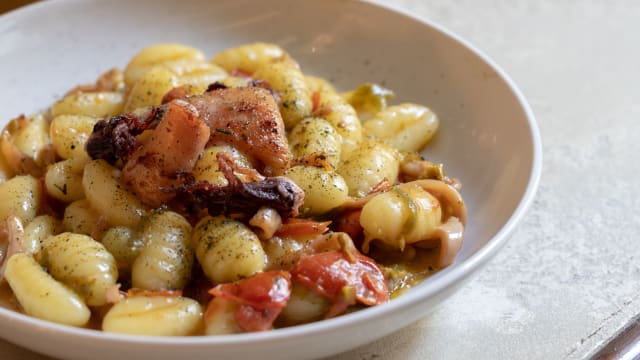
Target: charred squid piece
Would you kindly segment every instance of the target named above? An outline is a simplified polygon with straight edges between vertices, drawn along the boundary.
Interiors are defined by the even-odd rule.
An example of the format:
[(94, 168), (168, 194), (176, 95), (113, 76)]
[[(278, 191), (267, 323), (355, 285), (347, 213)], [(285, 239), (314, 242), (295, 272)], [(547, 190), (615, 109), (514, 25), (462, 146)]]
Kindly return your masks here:
[(228, 144), (251, 157), (258, 171), (268, 176), (283, 175), (289, 167), (290, 161), (290, 155), (283, 121), (279, 111), (278, 105), (270, 91), (261, 87), (228, 88), (221, 84), (214, 83), (209, 87), (208, 91), (200, 95), (192, 96), (183, 99), (196, 108), (200, 116), (211, 129), (211, 137), (208, 145)]
[[(184, 100), (193, 95), (189, 95), (189, 89), (187, 85), (182, 85), (175, 87), (166, 93), (163, 97), (161, 101), (162, 105), (168, 103), (174, 100)], [(220, 89), (224, 89), (229, 88), (225, 84), (218, 81), (210, 84), (204, 92), (206, 93)]]
[[(94, 159), (103, 159), (112, 164), (119, 160), (123, 160), (122, 177), (124, 181), (143, 203), (155, 207), (159, 206), (171, 200), (174, 195), (163, 190), (180, 185), (180, 180), (174, 175), (178, 173), (190, 172), (210, 137), (210, 130), (206, 123), (201, 120), (195, 107), (182, 100), (175, 100), (159, 107), (153, 107), (145, 114), (141, 116), (129, 113), (98, 122), (95, 126), (86, 146), (87, 153)], [(136, 136), (149, 129), (154, 129), (148, 139), (142, 143)]]
[(221, 89), (225, 89), (229, 87), (223, 83), (222, 82), (216, 81), (208, 86), (205, 92), (209, 92)]
[(175, 100), (165, 105), (162, 119), (146, 141), (139, 146), (128, 158), (122, 170), (122, 177), (124, 181), (142, 202), (153, 207), (157, 207), (167, 203), (173, 198), (174, 194), (162, 190), (173, 187), (179, 187), (182, 183), (181, 179), (176, 175), (193, 171), (194, 166), (210, 137), (210, 129), (198, 115), (197, 110), (190, 104), (182, 100)]
[(186, 85), (183, 85), (175, 87), (167, 92), (163, 97), (161, 101), (161, 104), (165, 104), (170, 102), (174, 100), (179, 100), (187, 98), (189, 96), (189, 92), (187, 87)]
[(103, 159), (113, 165), (119, 159), (125, 160), (141, 145), (137, 139), (136, 136), (149, 129), (154, 129), (162, 119), (165, 111), (164, 107), (152, 107), (148, 112), (142, 115), (137, 115), (130, 113), (119, 115), (107, 120), (101, 120), (97, 122), (87, 142), (86, 147), (87, 152), (92, 159)]
[(290, 164), (290, 155), (283, 121), (273, 95), (267, 89), (259, 87), (227, 88), (224, 84), (214, 83), (201, 95), (188, 96), (185, 88), (174, 88), (165, 95), (166, 104), (158, 107), (152, 107), (149, 113), (140, 116), (133, 114), (126, 114), (98, 122), (94, 128), (86, 147), (90, 156), (95, 159), (103, 159), (113, 164), (119, 159), (125, 161), (141, 145), (135, 137), (145, 130), (155, 128), (162, 119), (169, 104), (182, 101), (182, 108), (185, 102), (193, 106), (194, 111), (210, 129), (210, 137), (207, 145), (229, 144), (250, 157), (260, 172), (268, 176), (284, 175)]
[(205, 182), (187, 182), (169, 191), (176, 191), (177, 195), (173, 203), (179, 207), (181, 203), (186, 203), (201, 209), (208, 209), (209, 214), (213, 215), (239, 212), (254, 213), (264, 206), (274, 209), (284, 218), (294, 217), (298, 215), (298, 210), (304, 199), (304, 192), (291, 180), (285, 176), (271, 177), (257, 182), (242, 182), (234, 172), (234, 164), (232, 158), (227, 153), (218, 153), (217, 158), (220, 168), (228, 182), (227, 186), (222, 186)]

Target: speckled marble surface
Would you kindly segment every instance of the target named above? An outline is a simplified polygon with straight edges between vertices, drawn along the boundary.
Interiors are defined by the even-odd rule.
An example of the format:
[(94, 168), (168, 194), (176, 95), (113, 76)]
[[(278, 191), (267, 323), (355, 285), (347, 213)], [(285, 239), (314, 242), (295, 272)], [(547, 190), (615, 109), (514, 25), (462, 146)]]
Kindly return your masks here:
[[(640, 2), (630, 0), (611, 2), (590, 0), (585, 1), (430, 0), (426, 1), (394, 0), (386, 3), (432, 20), (454, 31), (488, 54), (510, 74), (529, 100), (540, 126), (544, 147), (543, 175), (537, 198), (526, 217), (504, 249), (481, 273), (431, 315), (403, 330), (369, 345), (332, 358), (336, 360), (364, 359), (577, 359), (586, 357), (640, 312), (640, 246), (637, 239), (640, 234), (640, 182), (635, 176), (640, 168), (640, 51), (637, 38), (640, 33)], [(45, 359), (0, 340), (1, 359)]]

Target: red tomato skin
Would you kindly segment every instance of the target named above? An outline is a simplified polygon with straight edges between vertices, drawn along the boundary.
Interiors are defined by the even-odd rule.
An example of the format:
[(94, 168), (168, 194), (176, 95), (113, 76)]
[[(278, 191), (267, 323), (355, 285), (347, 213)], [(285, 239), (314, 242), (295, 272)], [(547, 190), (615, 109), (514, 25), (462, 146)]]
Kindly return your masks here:
[(289, 273), (285, 271), (270, 271), (256, 274), (249, 278), (237, 281), (233, 283), (219, 284), (208, 292), (213, 295), (235, 303), (239, 305), (234, 315), (236, 321), (241, 329), (247, 332), (268, 330), (272, 328), (273, 322), (286, 305), (291, 295), (291, 277)]
[(284, 307), (290, 296), (291, 278), (289, 273), (285, 271), (271, 271), (258, 273), (248, 278), (231, 283), (219, 284), (208, 292), (213, 295), (229, 301), (233, 301), (241, 305), (247, 305), (262, 309), (276, 307)]
[(366, 305), (377, 305), (389, 301), (389, 296), (387, 284), (381, 269), (375, 261), (368, 257), (358, 253), (355, 262), (350, 262), (342, 251), (329, 251), (302, 258), (291, 270), (292, 279), (312, 291), (335, 302), (339, 300), (343, 287), (350, 286), (354, 287), (356, 294), (356, 300)]

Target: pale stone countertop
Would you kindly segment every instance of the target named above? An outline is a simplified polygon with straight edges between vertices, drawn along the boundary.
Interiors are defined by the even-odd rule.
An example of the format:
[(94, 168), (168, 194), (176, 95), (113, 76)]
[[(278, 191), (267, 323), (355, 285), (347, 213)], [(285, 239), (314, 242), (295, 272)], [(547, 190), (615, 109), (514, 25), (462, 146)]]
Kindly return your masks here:
[[(332, 358), (336, 360), (359, 359), (574, 359), (586, 357), (640, 311), (640, 181), (635, 177), (640, 171), (640, 26), (640, 2), (631, 0), (613, 2), (590, 0), (585, 1), (437, 0), (422, 1), (396, 0), (388, 3), (439, 23), (465, 38), (495, 60), (517, 83), (529, 101), (536, 115), (542, 135), (544, 154), (543, 174), (537, 198), (524, 220), (506, 246), (481, 273), (431, 315), (409, 327), (374, 343)], [(44, 358), (0, 340), (2, 359)]]

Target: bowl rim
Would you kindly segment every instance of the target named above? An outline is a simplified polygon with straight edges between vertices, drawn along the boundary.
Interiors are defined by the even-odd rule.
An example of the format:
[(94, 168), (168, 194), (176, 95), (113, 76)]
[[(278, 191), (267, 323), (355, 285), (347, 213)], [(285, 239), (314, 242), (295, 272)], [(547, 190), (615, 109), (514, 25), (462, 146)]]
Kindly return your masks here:
[[(342, 327), (357, 325), (373, 318), (382, 318), (393, 314), (406, 307), (413, 307), (426, 298), (431, 297), (449, 287), (477, 273), (478, 269), (493, 258), (499, 249), (503, 247), (532, 204), (539, 186), (542, 169), (542, 142), (540, 132), (532, 110), (521, 91), (507, 73), (488, 56), (468, 41), (438, 23), (395, 6), (372, 0), (356, 0), (360, 3), (396, 13), (419, 23), (464, 47), (492, 68), (505, 83), (515, 96), (525, 115), (532, 142), (532, 161), (529, 178), (526, 189), (516, 208), (506, 222), (488, 242), (463, 262), (452, 268), (445, 275), (433, 279), (427, 288), (408, 292), (388, 303), (372, 307), (331, 319), (263, 332), (208, 336), (179, 336), (173, 337), (118, 334), (63, 325), (35, 318), (0, 306), (0, 317), (15, 323), (31, 327), (39, 331), (54, 331), (60, 334), (89, 339), (98, 339), (104, 342), (153, 345), (232, 346), (270, 342), (331, 332)], [(8, 12), (0, 16), (0, 23), (20, 17), (49, 6), (82, 0), (51, 0), (31, 4)]]

